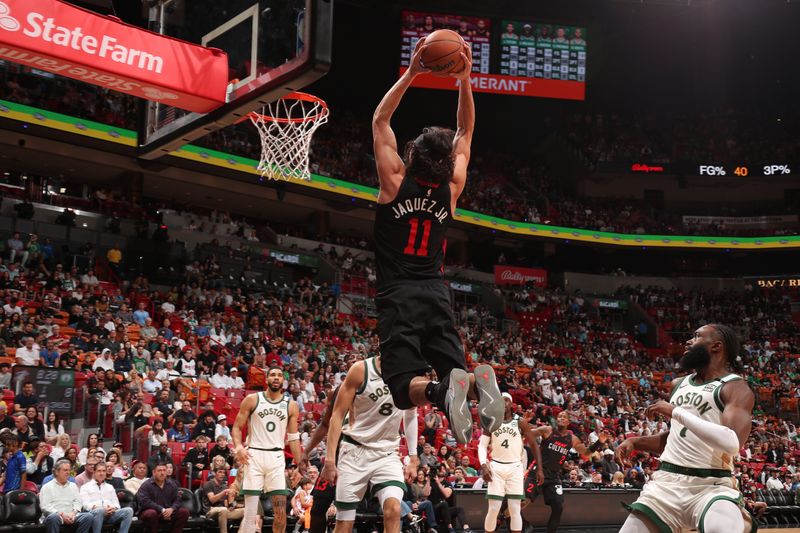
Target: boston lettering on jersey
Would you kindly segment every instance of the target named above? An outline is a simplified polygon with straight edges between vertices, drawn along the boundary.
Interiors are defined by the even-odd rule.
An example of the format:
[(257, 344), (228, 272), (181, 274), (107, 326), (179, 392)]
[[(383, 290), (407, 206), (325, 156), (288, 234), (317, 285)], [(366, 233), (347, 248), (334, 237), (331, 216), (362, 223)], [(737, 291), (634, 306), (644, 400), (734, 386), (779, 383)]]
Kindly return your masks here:
[(368, 396), (373, 402), (377, 402), (379, 399), (389, 397), (390, 393), (388, 385), (383, 385), (383, 387), (379, 388), (368, 394)]
[(402, 201), (397, 201), (392, 204), (389, 204), (395, 215), (395, 219), (399, 219), (408, 214), (412, 214), (416, 212), (422, 211), (433, 214), (440, 224), (449, 216), (449, 208), (445, 207), (437, 207), (438, 202), (434, 199), (417, 197), (415, 198), (408, 198)]
[(688, 392), (673, 398), (672, 402), (674, 405), (684, 407), (684, 408), (695, 407), (701, 416), (711, 409), (709, 402), (704, 400), (703, 394), (695, 392)]
[(287, 412), (286, 408), (281, 408), (269, 407), (256, 413), (260, 418), (264, 418), (268, 416), (276, 416), (280, 421), (285, 421), (287, 417)]
[(495, 437), (499, 438), (505, 435), (513, 437), (519, 437), (519, 432), (515, 430), (515, 428), (509, 425), (505, 425), (507, 426), (502, 426), (492, 434)]

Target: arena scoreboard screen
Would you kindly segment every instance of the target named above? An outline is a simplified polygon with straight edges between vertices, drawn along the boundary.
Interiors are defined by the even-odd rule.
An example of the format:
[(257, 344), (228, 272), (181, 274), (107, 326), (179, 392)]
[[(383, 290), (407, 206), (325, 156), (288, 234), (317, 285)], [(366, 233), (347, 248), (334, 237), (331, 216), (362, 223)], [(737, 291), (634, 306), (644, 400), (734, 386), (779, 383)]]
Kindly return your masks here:
[[(585, 27), (529, 21), (506, 20), (406, 10), (402, 12), (400, 73), (406, 70), (418, 40), (439, 29), (450, 29), (459, 33), (472, 48), (473, 66), (470, 82), (476, 92), (581, 100), (585, 98), (587, 55), (587, 31)], [(456, 90), (459, 82), (453, 78), (422, 74), (415, 79), (413, 87)]]

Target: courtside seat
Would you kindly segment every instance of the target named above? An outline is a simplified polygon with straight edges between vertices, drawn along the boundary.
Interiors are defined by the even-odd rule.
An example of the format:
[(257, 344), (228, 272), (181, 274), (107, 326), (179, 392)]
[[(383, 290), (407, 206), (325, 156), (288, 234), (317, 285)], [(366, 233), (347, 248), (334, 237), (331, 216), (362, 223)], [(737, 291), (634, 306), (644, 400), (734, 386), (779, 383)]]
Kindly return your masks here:
[(33, 533), (45, 532), (44, 526), (39, 521), (42, 513), (36, 493), (25, 490), (14, 490), (5, 494), (4, 499), (4, 523), (0, 527), (0, 531), (5, 532), (12, 532), (23, 531)]
[(214, 521), (209, 520), (200, 514), (201, 508), (196, 501), (194, 493), (188, 489), (182, 487), (178, 489), (182, 504), (182, 507), (188, 509), (190, 516), (185, 529), (196, 530), (202, 530), (210, 525), (213, 526)]

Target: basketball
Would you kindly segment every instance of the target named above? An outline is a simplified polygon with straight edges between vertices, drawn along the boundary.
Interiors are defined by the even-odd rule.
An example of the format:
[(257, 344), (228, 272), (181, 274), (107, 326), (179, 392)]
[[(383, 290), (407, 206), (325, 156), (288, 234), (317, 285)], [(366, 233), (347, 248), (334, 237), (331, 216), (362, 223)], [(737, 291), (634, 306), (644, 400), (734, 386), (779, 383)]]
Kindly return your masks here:
[(454, 31), (445, 29), (441, 29), (433, 32), (425, 38), (425, 48), (422, 54), (421, 61), (424, 67), (430, 69), (433, 74), (439, 76), (446, 76), (452, 72), (459, 72), (463, 67), (463, 61), (460, 54), (463, 51), (464, 41), (460, 35)]

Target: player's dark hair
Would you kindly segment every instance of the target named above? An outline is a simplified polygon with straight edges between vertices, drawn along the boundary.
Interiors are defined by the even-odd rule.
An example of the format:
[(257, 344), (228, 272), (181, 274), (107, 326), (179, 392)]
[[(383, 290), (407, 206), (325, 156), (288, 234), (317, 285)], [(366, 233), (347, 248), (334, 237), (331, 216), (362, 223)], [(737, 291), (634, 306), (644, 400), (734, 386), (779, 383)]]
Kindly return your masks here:
[(739, 356), (741, 343), (738, 335), (734, 329), (726, 325), (714, 323), (707, 326), (713, 328), (723, 344), (728, 361), (732, 369), (737, 372), (743, 372), (744, 368), (741, 363)]
[(268, 374), (274, 369), (280, 370), (282, 374), (283, 372), (283, 367), (277, 364), (271, 364), (268, 368), (267, 374)]
[(407, 143), (404, 155), (407, 175), (434, 183), (443, 183), (450, 180), (454, 171), (453, 144), (455, 133), (452, 129), (437, 127), (426, 127), (416, 139)]

